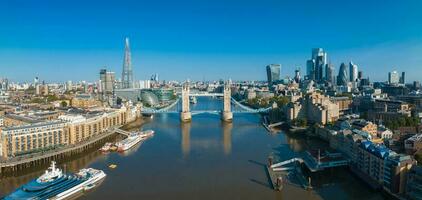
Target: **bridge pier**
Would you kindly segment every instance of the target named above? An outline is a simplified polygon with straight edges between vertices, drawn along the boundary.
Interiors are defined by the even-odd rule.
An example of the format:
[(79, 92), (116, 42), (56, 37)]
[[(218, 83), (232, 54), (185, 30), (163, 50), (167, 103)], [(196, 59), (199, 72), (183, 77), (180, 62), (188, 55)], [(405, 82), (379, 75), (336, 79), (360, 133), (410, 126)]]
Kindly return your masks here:
[(233, 113), (231, 112), (223, 112), (222, 111), (221, 116), (222, 121), (227, 122), (232, 122), (233, 117)]
[(180, 114), (180, 118), (182, 122), (187, 122), (191, 121), (192, 117), (192, 115), (190, 111), (190, 102), (189, 95), (190, 89), (188, 83), (185, 83), (182, 87), (182, 111)]
[(231, 110), (231, 84), (232, 83), (228, 82), (224, 85), (223, 100), (223, 110), (221, 113), (221, 119), (225, 122), (232, 122), (233, 116), (233, 114)]
[(191, 112), (181, 112), (180, 115), (181, 121), (184, 122), (190, 122), (192, 118), (192, 116)]

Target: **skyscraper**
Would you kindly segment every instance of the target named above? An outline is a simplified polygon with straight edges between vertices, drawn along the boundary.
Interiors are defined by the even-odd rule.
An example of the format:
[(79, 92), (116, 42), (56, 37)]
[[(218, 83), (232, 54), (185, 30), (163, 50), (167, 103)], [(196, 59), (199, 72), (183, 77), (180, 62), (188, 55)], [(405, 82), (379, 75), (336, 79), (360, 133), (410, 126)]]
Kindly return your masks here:
[(363, 71), (358, 71), (358, 78), (359, 80), (363, 79)]
[(126, 38), (125, 41), (125, 50), (123, 67), (122, 76), (122, 88), (125, 89), (129, 88), (133, 88), (133, 75), (131, 59), (131, 54), (129, 44), (129, 38)]
[(356, 82), (358, 78), (358, 66), (351, 61), (349, 64), (349, 78), (350, 82)]
[(400, 82), (401, 84), (405, 84), (406, 83), (405, 80), (405, 72), (402, 72), (402, 74), (400, 78)]
[(306, 64), (307, 70), (307, 79), (312, 80), (316, 79), (315, 78), (315, 60), (311, 59), (309, 61), (308, 59)]
[(347, 68), (345, 63), (342, 63), (340, 66), (339, 72), (337, 80), (337, 85), (342, 86), (347, 86), (349, 78), (347, 75)]
[(271, 64), (266, 66), (267, 75), (268, 85), (272, 85), (275, 82), (280, 80), (281, 66), (280, 64)]
[(328, 82), (334, 85), (335, 84), (334, 81), (335, 77), (334, 72), (335, 71), (334, 66), (330, 63), (328, 64), (326, 64), (325, 69), (326, 67), (325, 72), (325, 78), (327, 81)]
[(101, 91), (104, 95), (108, 94), (112, 94), (114, 89), (115, 75), (115, 73), (110, 71), (108, 71), (105, 69), (101, 69), (100, 72)]
[(326, 73), (325, 71), (327, 62), (327, 53), (321, 48), (313, 48), (312, 51), (312, 57), (311, 59), (307, 61), (307, 71), (308, 79), (320, 81), (324, 81)]
[(388, 76), (388, 80), (389, 84), (398, 84), (400, 80), (400, 79), (399, 75), (397, 71), (391, 71), (393, 72), (389, 72)]

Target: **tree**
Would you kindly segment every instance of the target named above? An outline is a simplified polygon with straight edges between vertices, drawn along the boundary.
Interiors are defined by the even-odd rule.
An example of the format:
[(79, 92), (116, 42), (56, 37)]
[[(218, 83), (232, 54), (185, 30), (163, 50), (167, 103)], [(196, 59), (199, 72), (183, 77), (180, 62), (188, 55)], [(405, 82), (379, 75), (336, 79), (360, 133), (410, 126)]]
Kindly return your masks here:
[(69, 104), (65, 101), (63, 101), (60, 103), (61, 107), (67, 107), (68, 105)]

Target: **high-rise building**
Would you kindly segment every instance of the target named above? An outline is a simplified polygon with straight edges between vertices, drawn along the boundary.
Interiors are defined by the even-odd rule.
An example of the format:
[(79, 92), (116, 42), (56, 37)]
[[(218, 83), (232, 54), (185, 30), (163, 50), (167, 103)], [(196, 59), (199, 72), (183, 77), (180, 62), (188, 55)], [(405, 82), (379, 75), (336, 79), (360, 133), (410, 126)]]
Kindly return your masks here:
[(345, 63), (342, 63), (340, 66), (339, 72), (337, 80), (337, 85), (342, 86), (347, 86), (349, 78), (347, 74), (347, 68)]
[(297, 83), (300, 83), (301, 81), (300, 69), (298, 67), (295, 71), (294, 81)]
[(279, 81), (280, 79), (281, 68), (281, 64), (271, 64), (266, 66), (267, 76), (268, 84), (271, 85), (275, 82)]
[(405, 84), (405, 72), (402, 72), (402, 74), (400, 78), (400, 82), (401, 84)]
[(101, 69), (100, 72), (100, 83), (101, 90), (100, 90), (104, 95), (107, 94), (112, 94), (114, 89), (115, 75), (115, 73), (110, 71), (108, 71), (105, 69)]
[(363, 79), (363, 71), (358, 71), (358, 78), (359, 80)]
[(334, 82), (335, 76), (334, 78), (335, 74), (334, 76), (335, 71), (334, 66), (330, 63), (328, 64), (326, 64), (325, 69), (326, 67), (325, 72), (325, 77), (326, 81), (334, 85), (335, 84)]
[(400, 80), (400, 79), (399, 75), (397, 71), (391, 71), (393, 72), (389, 72), (388, 76), (388, 80), (389, 84), (398, 84)]
[(327, 53), (321, 48), (313, 48), (312, 51), (312, 57), (311, 59), (307, 61), (307, 73), (308, 79), (320, 81), (322, 81), (325, 79), (326, 71), (325, 73), (327, 61)]
[(356, 82), (358, 78), (358, 69), (357, 65), (352, 62), (350, 62), (349, 65), (349, 81), (352, 82)]
[(306, 64), (307, 70), (307, 79), (311, 80), (315, 80), (315, 61), (314, 59), (310, 59), (309, 61), (308, 59)]
[(125, 50), (123, 67), (122, 76), (122, 88), (125, 89), (129, 88), (133, 88), (133, 75), (131, 59), (131, 54), (129, 44), (129, 40), (127, 37), (125, 40)]

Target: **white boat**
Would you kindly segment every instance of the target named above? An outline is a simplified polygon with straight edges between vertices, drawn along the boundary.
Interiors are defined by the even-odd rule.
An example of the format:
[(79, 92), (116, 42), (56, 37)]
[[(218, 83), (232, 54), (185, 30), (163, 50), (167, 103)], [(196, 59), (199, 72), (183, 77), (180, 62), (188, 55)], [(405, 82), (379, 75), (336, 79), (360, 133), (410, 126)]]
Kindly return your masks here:
[(101, 170), (93, 169), (94, 168), (81, 169), (78, 173), (72, 174), (66, 174), (60, 169), (56, 167), (56, 163), (53, 161), (51, 165), (45, 172), (45, 173), (38, 178), (33, 180), (17, 189), (12, 193), (5, 197), (4, 199), (37, 199), (60, 200), (69, 199), (85, 191), (93, 188), (99, 184), (107, 175)]
[(105, 143), (104, 146), (99, 150), (103, 152), (108, 152), (112, 146), (112, 143)]
[(125, 151), (131, 148), (140, 142), (154, 135), (154, 131), (152, 130), (146, 130), (148, 131), (135, 132), (131, 132), (126, 139), (116, 143), (117, 148), (118, 146), (118, 151)]

